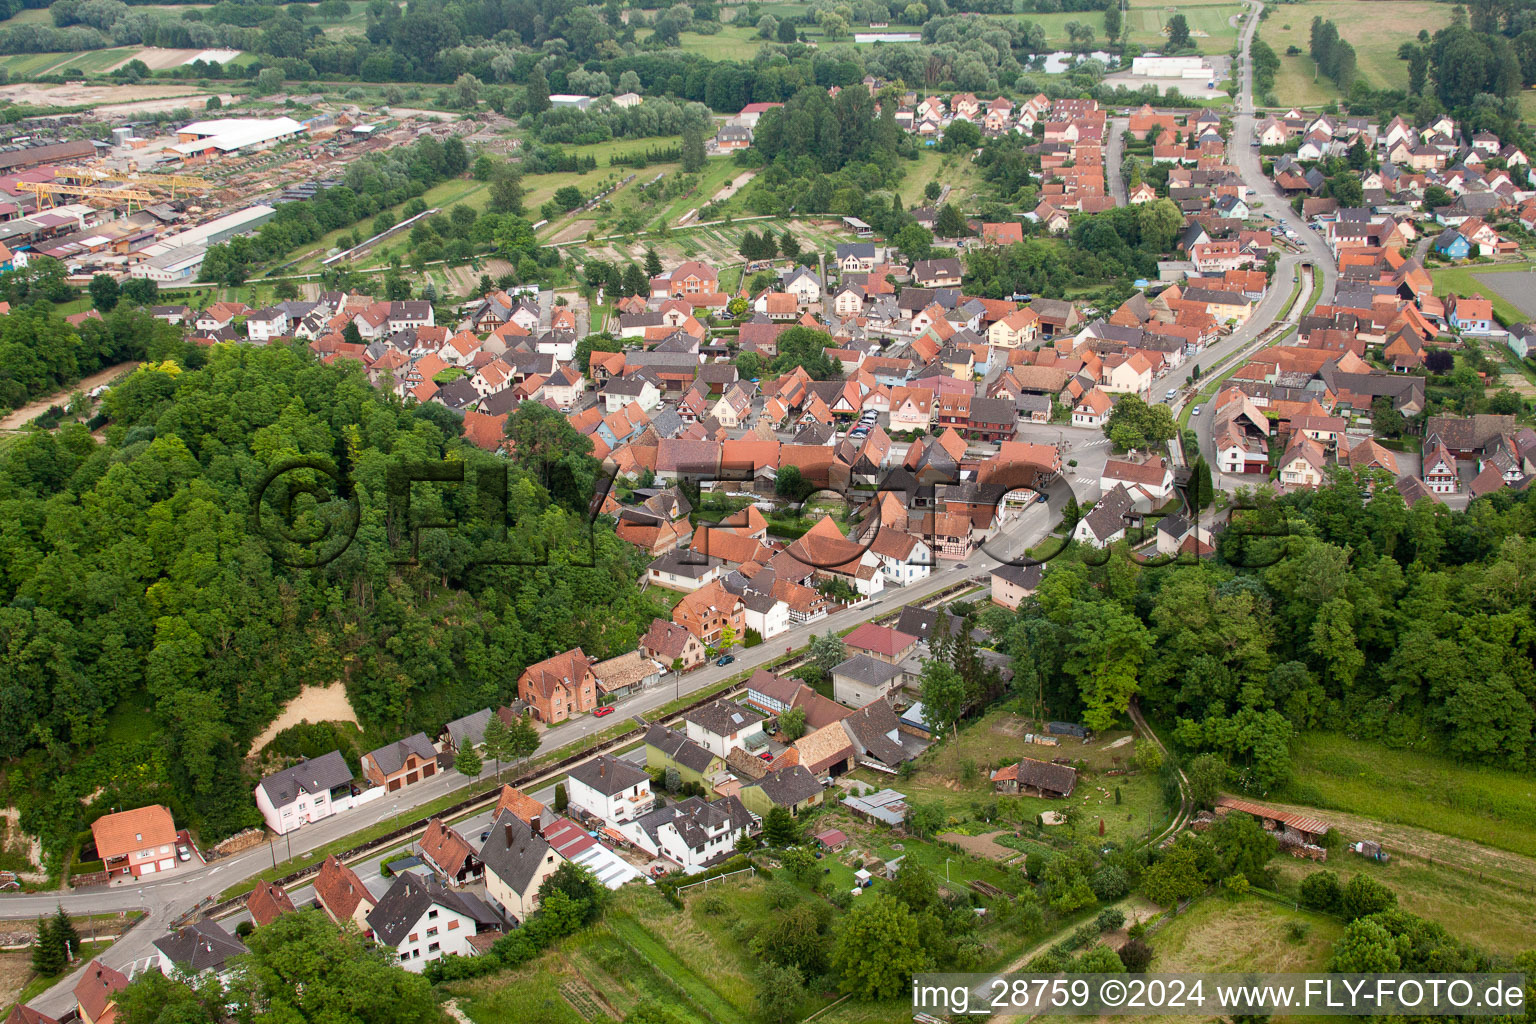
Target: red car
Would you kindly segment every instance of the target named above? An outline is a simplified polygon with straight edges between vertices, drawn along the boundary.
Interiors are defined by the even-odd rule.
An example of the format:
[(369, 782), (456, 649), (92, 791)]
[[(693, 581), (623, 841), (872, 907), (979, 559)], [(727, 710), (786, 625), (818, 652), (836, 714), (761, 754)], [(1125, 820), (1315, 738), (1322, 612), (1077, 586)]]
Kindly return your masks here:
[(774, 755), (770, 752), (764, 752), (758, 755), (761, 759), (772, 762)]
[(594, 717), (603, 717), (611, 714), (614, 712), (614, 708), (610, 706), (606, 706), (595, 709), (593, 713)]

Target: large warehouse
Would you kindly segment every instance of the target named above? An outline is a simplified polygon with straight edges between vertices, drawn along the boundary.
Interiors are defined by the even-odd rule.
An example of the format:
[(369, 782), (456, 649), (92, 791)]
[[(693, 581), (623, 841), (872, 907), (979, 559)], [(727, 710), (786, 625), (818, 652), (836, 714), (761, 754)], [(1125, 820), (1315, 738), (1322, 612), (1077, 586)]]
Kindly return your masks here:
[(177, 130), (178, 143), (170, 148), (185, 160), (191, 161), (219, 155), (268, 149), (305, 131), (304, 125), (292, 118), (283, 117), (269, 119), (247, 118), (233, 118), (194, 122)]

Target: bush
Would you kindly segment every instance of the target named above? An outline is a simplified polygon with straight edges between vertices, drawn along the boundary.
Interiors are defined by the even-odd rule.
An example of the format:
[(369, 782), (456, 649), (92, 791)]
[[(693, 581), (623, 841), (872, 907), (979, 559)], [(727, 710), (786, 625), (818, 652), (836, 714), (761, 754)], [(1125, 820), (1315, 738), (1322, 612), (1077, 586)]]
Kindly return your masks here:
[(1100, 932), (1117, 930), (1125, 924), (1125, 914), (1117, 908), (1110, 907), (1103, 910), (1098, 914), (1095, 923)]
[(1338, 877), (1333, 871), (1321, 870), (1308, 875), (1301, 883), (1299, 890), (1299, 901), (1302, 905), (1311, 909), (1332, 913), (1338, 911), (1341, 895), (1341, 890)]
[(1380, 912), (1397, 904), (1397, 894), (1368, 875), (1360, 874), (1350, 879), (1340, 892), (1339, 908), (1343, 915), (1350, 920)]
[(1119, 949), (1118, 954), (1127, 971), (1133, 973), (1143, 973), (1150, 965), (1154, 956), (1154, 949), (1139, 938), (1132, 938)]
[(1286, 927), (1286, 936), (1291, 942), (1299, 944), (1305, 940), (1310, 932), (1311, 927), (1309, 923), (1304, 921), (1290, 921)]

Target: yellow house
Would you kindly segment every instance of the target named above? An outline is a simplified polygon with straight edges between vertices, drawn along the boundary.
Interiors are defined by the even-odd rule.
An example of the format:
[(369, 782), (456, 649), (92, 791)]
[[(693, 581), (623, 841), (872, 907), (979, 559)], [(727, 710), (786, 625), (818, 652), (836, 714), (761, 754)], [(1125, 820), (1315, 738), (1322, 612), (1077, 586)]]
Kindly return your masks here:
[(988, 331), (989, 343), (997, 347), (1006, 348), (1029, 347), (1039, 340), (1039, 315), (1029, 308), (1022, 308), (993, 323)]
[(563, 859), (541, 836), (535, 834), (523, 820), (509, 810), (504, 810), (496, 818), (481, 852), (481, 858), (485, 865), (486, 893), (521, 922), (537, 908), (539, 890), (545, 880), (557, 870)]

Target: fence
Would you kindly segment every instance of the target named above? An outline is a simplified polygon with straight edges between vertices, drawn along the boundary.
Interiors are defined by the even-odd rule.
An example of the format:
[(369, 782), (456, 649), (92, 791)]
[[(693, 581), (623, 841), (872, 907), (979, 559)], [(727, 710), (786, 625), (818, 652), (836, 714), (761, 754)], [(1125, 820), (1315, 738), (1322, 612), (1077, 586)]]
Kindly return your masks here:
[(694, 887), (703, 886), (707, 887), (710, 883), (724, 880), (741, 874), (750, 873), (756, 875), (757, 868), (753, 865), (741, 869), (705, 879), (679, 887), (675, 890), (679, 895)]

